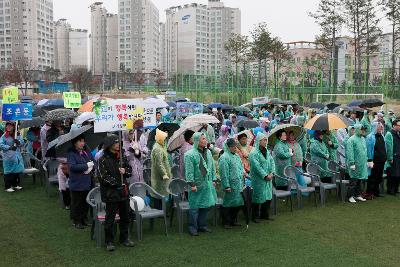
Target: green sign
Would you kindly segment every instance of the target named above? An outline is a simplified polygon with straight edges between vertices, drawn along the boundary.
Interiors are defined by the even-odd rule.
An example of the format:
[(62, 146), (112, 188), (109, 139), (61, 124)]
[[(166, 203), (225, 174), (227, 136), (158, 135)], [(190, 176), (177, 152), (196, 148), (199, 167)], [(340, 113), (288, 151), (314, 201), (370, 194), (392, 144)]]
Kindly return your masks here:
[(8, 104), (10, 104), (18, 102), (18, 88), (13, 86), (9, 87), (7, 87), (3, 89), (3, 103)]
[(64, 107), (67, 108), (80, 108), (81, 106), (81, 94), (78, 92), (65, 92), (63, 93)]

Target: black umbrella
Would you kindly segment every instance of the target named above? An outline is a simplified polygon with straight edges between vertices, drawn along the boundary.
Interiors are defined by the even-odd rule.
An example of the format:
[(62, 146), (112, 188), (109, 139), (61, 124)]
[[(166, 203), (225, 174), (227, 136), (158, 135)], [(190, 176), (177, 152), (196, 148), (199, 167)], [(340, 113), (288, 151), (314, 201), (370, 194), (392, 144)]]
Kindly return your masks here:
[(325, 108), (325, 105), (323, 103), (317, 102), (313, 102), (315, 103), (311, 103), (309, 106), (310, 108), (315, 109), (316, 109), (320, 110)]
[(147, 146), (150, 150), (152, 149), (155, 142), (156, 129), (158, 129), (164, 132), (167, 132), (168, 134), (168, 138), (171, 138), (175, 131), (177, 131), (180, 127), (178, 124), (174, 123), (162, 123), (155, 129), (150, 132), (148, 138)]
[(284, 102), (284, 105), (289, 105), (294, 106), (298, 105), (298, 103), (292, 100), (287, 100), (282, 102)]
[(325, 106), (330, 110), (334, 110), (335, 108), (340, 106), (340, 104), (334, 103), (330, 103)]
[(257, 121), (253, 120), (241, 120), (236, 123), (236, 127), (240, 128), (251, 129), (259, 127), (259, 123)]
[(362, 105), (362, 101), (360, 100), (353, 100), (355, 101), (351, 101), (348, 105), (349, 107), (360, 106), (361, 103)]
[(333, 113), (339, 113), (340, 110), (347, 111), (351, 111), (351, 108), (347, 106), (339, 106), (333, 109)]
[(383, 106), (385, 103), (378, 99), (365, 99), (367, 100), (363, 100), (361, 104), (359, 106), (362, 108), (371, 108)]
[(32, 116), (35, 117), (39, 117), (44, 116), (47, 112), (40, 106), (36, 106), (38, 105), (34, 106), (33, 105)]
[(49, 100), (41, 106), (44, 110), (52, 110), (65, 107), (64, 106), (64, 103), (63, 99), (51, 99)]
[(24, 128), (39, 127), (45, 124), (45, 122), (43, 118), (37, 117), (35, 117), (31, 119), (33, 120), (25, 121), (21, 121), (19, 124), (19, 128), (24, 129)]
[(171, 101), (167, 101), (167, 103), (169, 106), (170, 107), (176, 108), (177, 105), (176, 102)]
[(54, 109), (56, 110), (49, 111), (44, 117), (45, 120), (48, 121), (60, 121), (77, 117), (78, 115), (77, 113), (71, 110), (67, 109)]
[(206, 114), (213, 112), (212, 111), (208, 106), (203, 104), (203, 113), (207, 113)]
[(68, 152), (72, 147), (71, 141), (75, 138), (81, 135), (85, 136), (85, 142), (90, 151), (94, 149), (102, 143), (104, 139), (107, 135), (107, 133), (94, 133), (94, 129), (92, 125), (87, 125), (82, 127), (73, 129), (67, 134), (61, 136), (57, 139), (57, 143), (59, 143), (55, 146), (56, 156), (59, 157), (65, 157), (68, 153)]
[(243, 209), (245, 215), (247, 228), (248, 228), (249, 223), (252, 210), (252, 199), (253, 189), (249, 186), (245, 186), (245, 187), (242, 192), (242, 196), (244, 200), (244, 204)]
[(269, 102), (269, 104), (276, 105), (280, 105), (285, 103), (286, 102), (278, 98), (272, 98)]
[(358, 112), (363, 113), (365, 109), (362, 108), (357, 106), (352, 106), (350, 111), (354, 112)]
[(177, 97), (179, 98), (174, 99), (174, 102), (187, 102), (189, 101), (185, 98), (179, 97), (181, 98)]
[(231, 105), (228, 105), (224, 104), (222, 108), (223, 111), (231, 111), (235, 110), (235, 107)]

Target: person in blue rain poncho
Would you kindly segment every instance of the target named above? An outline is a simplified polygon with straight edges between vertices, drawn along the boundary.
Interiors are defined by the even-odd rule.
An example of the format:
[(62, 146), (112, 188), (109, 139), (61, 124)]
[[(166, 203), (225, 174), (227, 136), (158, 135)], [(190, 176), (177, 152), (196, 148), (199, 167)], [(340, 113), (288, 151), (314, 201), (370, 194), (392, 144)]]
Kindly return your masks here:
[(346, 151), (346, 164), (349, 170), (350, 182), (350, 187), (348, 192), (349, 202), (354, 204), (358, 200), (363, 202), (366, 201), (361, 195), (361, 180), (368, 180), (368, 168), (367, 164), (368, 160), (366, 142), (364, 137), (365, 135), (365, 128), (360, 124), (354, 124), (355, 134), (347, 140)]
[(189, 195), (189, 233), (193, 236), (197, 236), (199, 232), (212, 232), (207, 226), (207, 215), (210, 207), (214, 206), (216, 202), (216, 194), (215, 189), (216, 175), (215, 164), (213, 160), (211, 152), (207, 147), (207, 141), (206, 136), (202, 133), (195, 133), (193, 136), (193, 148), (185, 153), (184, 159), (186, 180), (190, 186)]
[(270, 206), (272, 198), (272, 181), (275, 171), (275, 165), (274, 161), (272, 157), (267, 150), (267, 146), (268, 140), (266, 134), (259, 133), (256, 138), (255, 144), (253, 149), (249, 156), (250, 164), (250, 175), (252, 183), (253, 188), (252, 207), (252, 221), (258, 224), (258, 219), (271, 220), (269, 213)]
[(244, 179), (244, 174), (245, 174), (241, 159), (236, 153), (236, 147), (237, 145), (235, 139), (231, 138), (224, 143), (224, 151), (223, 155), (219, 158), (219, 171), (223, 190), (224, 190), (223, 206), (224, 210), (224, 224), (225, 228), (230, 228), (233, 226), (241, 226), (237, 222), (237, 215), (239, 211), (244, 204), (243, 198), (241, 194), (242, 189), (244, 185), (243, 181)]
[(5, 132), (0, 139), (0, 149), (3, 155), (3, 167), (4, 179), (5, 191), (11, 193), (17, 190), (21, 190), (22, 188), (20, 185), (20, 176), (24, 169), (24, 165), (21, 150), (24, 144), (23, 138), (19, 134), (15, 135), (15, 124), (12, 122), (7, 122), (5, 126)]

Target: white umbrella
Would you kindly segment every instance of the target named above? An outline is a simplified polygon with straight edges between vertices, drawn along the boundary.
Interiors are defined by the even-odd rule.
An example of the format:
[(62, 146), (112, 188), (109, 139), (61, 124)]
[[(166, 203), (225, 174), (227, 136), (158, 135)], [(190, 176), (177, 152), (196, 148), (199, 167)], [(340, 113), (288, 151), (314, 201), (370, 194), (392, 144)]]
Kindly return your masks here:
[(143, 101), (143, 104), (149, 105), (153, 106), (157, 108), (168, 108), (169, 106), (164, 100), (157, 98), (148, 98)]
[(169, 140), (168, 145), (168, 151), (173, 151), (177, 149), (182, 146), (185, 141), (184, 138), (184, 134), (187, 130), (191, 130), (195, 132), (197, 132), (202, 128), (202, 124), (196, 123), (188, 123), (190, 124), (182, 125), (181, 125), (180, 129), (177, 130)]
[(84, 122), (89, 121), (95, 121), (93, 120), (97, 117), (96, 116), (94, 112), (84, 112), (78, 116), (75, 120), (75, 124), (80, 125), (82, 125)]
[(183, 120), (182, 125), (189, 124), (197, 123), (200, 124), (209, 124), (220, 123), (220, 121), (215, 117), (211, 115), (205, 114), (198, 114), (190, 116)]

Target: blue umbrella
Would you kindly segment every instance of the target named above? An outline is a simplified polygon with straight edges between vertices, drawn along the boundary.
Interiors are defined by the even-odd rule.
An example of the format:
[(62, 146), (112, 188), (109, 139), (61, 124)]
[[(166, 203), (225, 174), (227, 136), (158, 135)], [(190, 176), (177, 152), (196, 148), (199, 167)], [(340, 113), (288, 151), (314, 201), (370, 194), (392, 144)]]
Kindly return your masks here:
[(212, 103), (208, 105), (208, 108), (212, 109), (217, 108), (217, 109), (220, 108), (222, 109), (224, 105), (220, 103)]

